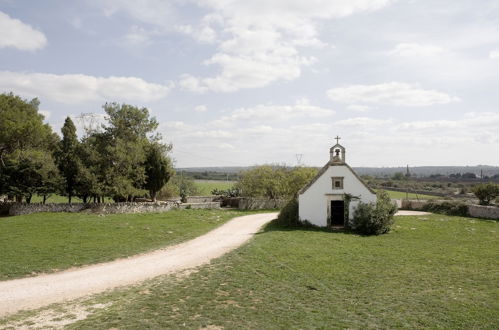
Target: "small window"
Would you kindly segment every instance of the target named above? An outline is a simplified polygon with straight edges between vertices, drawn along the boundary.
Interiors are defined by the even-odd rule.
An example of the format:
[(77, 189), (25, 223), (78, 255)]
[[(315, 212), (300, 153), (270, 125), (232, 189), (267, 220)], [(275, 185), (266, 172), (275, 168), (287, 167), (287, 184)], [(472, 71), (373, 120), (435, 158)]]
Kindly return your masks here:
[(343, 177), (332, 177), (332, 189), (343, 189)]

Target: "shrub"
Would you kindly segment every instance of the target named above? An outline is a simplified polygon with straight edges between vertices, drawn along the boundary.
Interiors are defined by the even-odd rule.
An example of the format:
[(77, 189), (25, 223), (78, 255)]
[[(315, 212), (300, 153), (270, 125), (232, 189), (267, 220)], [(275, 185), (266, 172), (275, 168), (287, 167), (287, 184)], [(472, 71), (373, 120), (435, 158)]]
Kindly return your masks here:
[(287, 203), (282, 209), (279, 214), (276, 222), (279, 226), (288, 227), (299, 226), (302, 224), (299, 220), (299, 206), (297, 198), (293, 198), (287, 202)]
[(355, 210), (351, 223), (351, 227), (354, 231), (364, 235), (378, 235), (386, 233), (389, 231), (393, 222), (393, 217), (398, 207), (392, 202), (388, 194), (384, 191), (379, 191), (377, 194), (377, 200), (376, 204), (372, 203), (366, 203), (360, 202)]
[(472, 190), (475, 195), (479, 200), (480, 205), (489, 205), (491, 201), (495, 199), (499, 194), (499, 185), (492, 183), (485, 183), (483, 184), (479, 184), (475, 186)]
[(236, 188), (230, 188), (225, 190), (216, 188), (211, 191), (212, 196), (213, 195), (227, 197), (237, 197), (241, 196), (241, 192), (240, 189)]
[(441, 214), (451, 215), (456, 216), (464, 216), (464, 217), (468, 216), (468, 209), (467, 205), (461, 202), (447, 202), (449, 201), (441, 202), (436, 202), (430, 201), (424, 205), (421, 209), (424, 211)]

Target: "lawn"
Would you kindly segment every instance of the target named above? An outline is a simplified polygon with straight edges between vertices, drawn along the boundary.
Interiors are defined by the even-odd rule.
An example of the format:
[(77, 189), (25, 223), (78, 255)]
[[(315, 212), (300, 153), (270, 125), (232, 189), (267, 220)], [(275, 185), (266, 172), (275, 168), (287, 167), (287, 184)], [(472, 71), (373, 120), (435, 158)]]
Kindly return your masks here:
[(108, 215), (104, 216), (78, 213), (42, 213), (12, 217), (0, 218), (0, 280), (33, 275), (39, 273), (65, 269), (75, 266), (112, 260), (117, 258), (124, 257), (180, 242), (200, 235), (236, 216), (252, 213), (250, 212), (218, 210), (174, 210), (164, 213)]
[(213, 194), (211, 192), (215, 189), (224, 190), (232, 188), (235, 183), (235, 181), (230, 181), (210, 180), (194, 180), (195, 184), (199, 191), (199, 195), (202, 196), (209, 196)]
[(255, 329), (322, 328), (443, 328), (451, 329), (496, 328), (499, 321), (499, 226), (499, 222), (438, 215), (397, 217), (394, 229), (387, 235), (367, 237), (346, 233), (317, 230), (282, 230), (271, 224), (248, 244), (230, 253), (187, 277), (164, 276), (141, 285), (99, 295), (85, 302), (84, 306), (107, 306), (93, 311), (89, 317), (70, 326), (79, 329), (112, 328), (199, 328), (228, 329), (251, 328)]

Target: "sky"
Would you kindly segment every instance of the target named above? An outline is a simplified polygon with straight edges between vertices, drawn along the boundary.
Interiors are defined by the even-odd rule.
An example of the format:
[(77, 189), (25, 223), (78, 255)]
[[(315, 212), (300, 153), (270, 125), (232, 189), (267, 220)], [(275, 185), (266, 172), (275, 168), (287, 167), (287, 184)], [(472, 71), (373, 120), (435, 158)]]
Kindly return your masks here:
[(83, 136), (83, 127), (104, 121), (102, 105), (108, 102), (124, 103), (147, 108), (157, 120), (164, 141), (173, 144), (172, 156), (177, 167), (245, 166), (269, 163), (322, 166), (329, 160), (329, 150), (338, 135), (346, 149), (346, 161), (352, 166), (499, 165), (499, 0), (121, 0), (0, 0), (0, 92), (12, 92), (26, 99), (37, 97), (46, 120), (58, 134), (65, 118), (71, 116)]

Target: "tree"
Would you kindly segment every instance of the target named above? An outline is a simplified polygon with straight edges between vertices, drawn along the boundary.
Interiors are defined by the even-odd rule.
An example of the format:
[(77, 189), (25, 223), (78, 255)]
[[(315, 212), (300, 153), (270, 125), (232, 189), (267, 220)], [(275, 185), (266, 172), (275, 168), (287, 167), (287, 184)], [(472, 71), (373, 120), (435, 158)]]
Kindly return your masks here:
[(77, 151), (79, 146), (79, 142), (76, 133), (76, 128), (70, 117), (67, 117), (61, 130), (63, 138), (60, 142), (60, 149), (57, 156), (58, 161), (58, 165), (62, 175), (65, 179), (64, 190), (68, 197), (68, 203), (71, 203), (72, 196), (75, 194), (78, 178), (81, 172), (81, 163), (78, 157)]
[(39, 100), (35, 99), (28, 101), (10, 93), (8, 94), (0, 94), (0, 178), (0, 193), (15, 195), (19, 202), (24, 196), (29, 202), (33, 193), (39, 193), (45, 196), (55, 191), (59, 183), (59, 175), (51, 154), (58, 149), (58, 136), (53, 133), (49, 125), (43, 123), (44, 117), (38, 113)]
[(52, 156), (44, 151), (31, 149), (29, 150), (17, 150), (6, 159), (3, 173), (4, 183), (3, 189), (7, 194), (16, 196), (18, 202), (21, 202), (24, 197), (29, 204), (34, 193), (44, 196), (44, 202), (47, 196), (58, 191), (61, 184), (61, 178)]
[[(103, 107), (108, 117), (108, 124), (103, 126), (104, 132), (95, 134), (94, 142), (100, 154), (100, 172), (105, 184), (104, 188), (105, 193), (119, 200), (126, 200), (130, 201), (136, 196), (143, 196), (148, 192), (144, 188), (146, 181), (145, 163), (147, 156), (146, 152), (151, 144), (159, 143), (160, 135), (154, 133), (158, 125), (156, 118), (149, 118), (149, 111), (145, 108), (140, 108), (125, 104), (107, 103)], [(172, 148), (168, 145), (164, 145), (165, 151)]]
[(164, 151), (160, 144), (152, 144), (149, 148), (145, 164), (146, 177), (145, 188), (149, 191), (151, 199), (156, 203), (156, 198), (157, 194), (169, 180), (173, 174), (173, 170), (172, 165), (170, 159), (166, 156)]
[(317, 172), (316, 168), (298, 167), (293, 168), (277, 165), (262, 165), (242, 173), (236, 186), (241, 191), (243, 196), (254, 197), (265, 197), (271, 199), (289, 198), (297, 194), (297, 192), (315, 176)]
[(489, 183), (485, 184), (479, 184), (473, 187), (472, 190), (475, 195), (479, 200), (480, 205), (489, 205), (492, 200), (499, 196), (499, 185), (492, 183)]
[(49, 125), (43, 123), (44, 116), (38, 113), (39, 100), (35, 98), (29, 101), (9, 93), (10, 94), (0, 94), (0, 166), (4, 165), (5, 157), (17, 150), (38, 149), (49, 150), (53, 150), (54, 144), (58, 141), (57, 135), (53, 134)]

